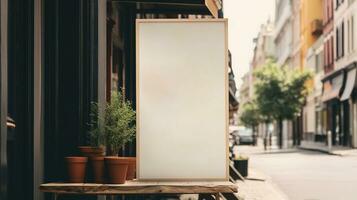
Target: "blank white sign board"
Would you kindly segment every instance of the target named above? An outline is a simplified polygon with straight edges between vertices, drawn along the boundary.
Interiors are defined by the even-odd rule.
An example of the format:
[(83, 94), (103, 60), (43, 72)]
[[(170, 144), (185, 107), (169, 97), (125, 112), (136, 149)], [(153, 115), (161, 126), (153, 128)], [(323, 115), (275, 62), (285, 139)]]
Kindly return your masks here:
[(227, 29), (227, 21), (223, 19), (199, 20), (164, 20), (137, 20), (136, 28), (137, 58), (137, 153), (138, 160), (137, 171), (138, 180), (228, 180), (228, 147), (227, 143), (228, 121), (228, 110)]

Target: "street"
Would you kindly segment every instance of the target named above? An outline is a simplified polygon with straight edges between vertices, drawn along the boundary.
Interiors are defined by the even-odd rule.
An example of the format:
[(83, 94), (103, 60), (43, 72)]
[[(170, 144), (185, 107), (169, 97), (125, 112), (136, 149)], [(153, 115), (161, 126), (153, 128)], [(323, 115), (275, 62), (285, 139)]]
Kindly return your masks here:
[(241, 154), (249, 156), (249, 167), (263, 173), (270, 178), (273, 183), (291, 200), (353, 200), (357, 199), (356, 193), (357, 177), (357, 156), (340, 156), (330, 155), (318, 152), (295, 149), (269, 152), (264, 152), (262, 147), (244, 146), (239, 146), (236, 150)]

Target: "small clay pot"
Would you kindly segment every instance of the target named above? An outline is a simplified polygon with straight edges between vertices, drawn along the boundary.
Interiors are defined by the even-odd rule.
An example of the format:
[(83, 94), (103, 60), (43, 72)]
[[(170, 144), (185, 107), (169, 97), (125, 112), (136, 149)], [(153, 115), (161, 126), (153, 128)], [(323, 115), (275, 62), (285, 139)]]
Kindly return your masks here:
[(126, 180), (133, 180), (135, 178), (136, 172), (136, 157), (126, 157), (129, 161), (128, 169), (127, 174)]
[(78, 148), (80, 151), (83, 157), (84, 156), (89, 157), (90, 154), (91, 156), (92, 151), (92, 147), (90, 146), (79, 146)]
[(124, 184), (126, 180), (127, 173), (129, 164), (129, 159), (124, 157), (111, 156), (109, 157), (105, 157), (105, 161), (106, 167), (107, 165), (109, 183), (116, 184)]
[(104, 158), (103, 156), (99, 157), (99, 156), (97, 157), (91, 157), (89, 158), (91, 163), (93, 172), (94, 180), (95, 183), (104, 183)]
[(105, 148), (103, 147), (92, 147), (92, 152), (91, 156), (95, 156), (104, 157), (105, 153)]
[(105, 148), (103, 147), (98, 147), (84, 146), (80, 146), (78, 147), (82, 155), (86, 157), (100, 156), (104, 156), (105, 154)]
[(68, 176), (68, 181), (71, 183), (83, 183), (84, 181), (86, 166), (88, 159), (87, 157), (66, 157), (65, 159), (67, 164)]

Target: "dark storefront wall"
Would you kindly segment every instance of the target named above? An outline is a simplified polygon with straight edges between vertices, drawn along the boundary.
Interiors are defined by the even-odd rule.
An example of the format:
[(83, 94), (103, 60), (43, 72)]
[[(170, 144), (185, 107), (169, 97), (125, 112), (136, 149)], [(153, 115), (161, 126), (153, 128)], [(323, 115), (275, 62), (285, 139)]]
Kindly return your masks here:
[(337, 99), (335, 99), (328, 102), (327, 103), (327, 121), (328, 123), (326, 132), (331, 131), (332, 137), (332, 144), (335, 145), (346, 146), (350, 146), (351, 144), (351, 137), (349, 129), (349, 105), (347, 101), (345, 102), (341, 102)]
[[(351, 139), (352, 146), (353, 148), (357, 148), (357, 80), (356, 78), (355, 86), (353, 90), (352, 91), (349, 102), (350, 102), (350, 121)], [(357, 78), (357, 75), (356, 76)]]
[(8, 199), (26, 199), (33, 197), (33, 65), (33, 58), (34, 53), (33, 48), (33, 0), (12, 0), (8, 2), (8, 92), (7, 100), (8, 104), (8, 115), (13, 118), (16, 123), (16, 128), (12, 130), (8, 129), (7, 147), (8, 191)]
[(335, 100), (329, 103), (329, 105), (331, 110), (330, 115), (332, 124), (331, 122), (331, 126), (330, 129), (332, 132), (332, 144), (335, 145), (340, 145), (341, 143), (341, 108), (340, 104), (338, 100)]
[[(37, 185), (44, 181), (62, 181), (65, 177), (64, 156), (77, 154), (77, 146), (85, 143), (86, 124), (90, 101), (98, 101), (98, 26), (98, 0), (85, 1), (55, 0), (1, 0), (1, 125), (1, 140), (0, 199), (39, 199), (40, 197)], [(10, 132), (5, 129), (7, 113), (16, 121), (16, 128)], [(43, 168), (41, 163), (44, 163), (44, 179), (42, 179)]]
[(346, 78), (343, 70), (334, 73), (328, 77), (324, 78), (324, 91), (323, 100), (326, 106), (327, 120), (326, 133), (331, 130), (332, 140), (332, 145), (347, 146), (351, 146), (351, 134), (349, 126), (350, 115), (349, 110), (350, 105), (348, 101), (340, 101), (340, 97), (342, 92), (345, 88), (345, 80)]
[[(353, 110), (353, 99), (355, 99), (354, 95), (356, 94), (353, 88), (355, 87), (355, 82), (353, 78), (352, 81), (348, 81), (348, 72), (354, 69), (356, 63), (352, 63), (352, 64), (343, 69), (344, 70), (339, 71), (340, 75), (337, 75), (343, 77), (343, 82), (341, 82), (341, 89), (336, 97), (326, 102), (327, 112), (327, 120), (328, 122), (327, 127), (327, 131), (330, 130), (332, 134), (332, 139), (333, 145), (337, 145), (351, 147), (355, 144), (353, 144), (354, 135), (353, 124), (352, 120), (354, 119), (352, 108)], [(333, 82), (336, 76), (329, 79)]]
[[(40, 33), (37, 28), (39, 25), (34, 23), (39, 6), (39, 0), (2, 0), (1, 3), (1, 103), (1, 119), (5, 121), (1, 121), (1, 157), (0, 182), (1, 184), (0, 199), (38, 199), (36, 194), (35, 185), (41, 177), (37, 172), (41, 168), (35, 160), (36, 155), (35, 149), (42, 150), (35, 139), (38, 134), (35, 124), (37, 113), (36, 101), (39, 89), (37, 83), (40, 83), (40, 78), (41, 74), (36, 71), (40, 65), (39, 59), (37, 59), (41, 52), (34, 36), (36, 33)], [(11, 116), (15, 120), (16, 128), (12, 129), (6, 129), (6, 119), (7, 115)]]
[[(43, 34), (42, 38), (43, 42), (43, 93), (43, 131), (44, 153), (43, 158), (44, 164), (43, 177), (43, 182), (57, 182), (66, 180), (66, 169), (64, 159), (67, 156), (80, 155), (77, 147), (81, 145), (87, 145), (88, 139), (87, 126), (91, 101), (99, 102), (99, 104), (105, 103), (105, 69), (106, 55), (105, 42), (106, 34), (105, 1), (91, 0), (81, 0), (77, 1), (67, 0), (42, 0), (43, 12)], [(46, 195), (46, 200), (51, 197)], [(84, 198), (74, 197), (78, 199)]]
[(348, 101), (343, 101), (345, 102), (341, 102), (341, 107), (342, 105), (341, 112), (341, 120), (342, 118), (341, 125), (341, 130), (342, 128), (341, 135), (341, 143), (343, 146), (347, 146), (350, 147), (352, 143), (351, 142), (352, 136), (351, 138), (350, 127), (350, 123), (349, 125), (350, 119), (350, 105)]
[(65, 175), (64, 156), (78, 155), (78, 151), (77, 146), (86, 144), (87, 140), (86, 135), (90, 104), (91, 101), (98, 101), (98, 3), (96, 0), (84, 1), (60, 0), (44, 0), (44, 51), (43, 55), (44, 59), (44, 145), (45, 151), (44, 164), (44, 172), (45, 182), (54, 181), (60, 181), (65, 179)]

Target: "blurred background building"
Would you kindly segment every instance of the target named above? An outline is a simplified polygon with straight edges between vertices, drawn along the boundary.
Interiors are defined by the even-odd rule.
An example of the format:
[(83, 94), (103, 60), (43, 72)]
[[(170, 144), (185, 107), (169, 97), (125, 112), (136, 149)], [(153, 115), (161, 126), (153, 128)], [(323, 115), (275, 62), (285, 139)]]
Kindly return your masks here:
[[(332, 146), (347, 148), (357, 148), (357, 109), (356, 105), (357, 93), (356, 67), (357, 59), (357, 4), (355, 0), (275, 0), (275, 20), (272, 25), (269, 20), (262, 25), (255, 43), (254, 52), (249, 71), (243, 78), (243, 83), (240, 89), (240, 95), (241, 105), (252, 100), (254, 93), (254, 70), (260, 67), (264, 67), (267, 58), (275, 58), (279, 66), (284, 66), (289, 69), (309, 70), (313, 72), (313, 78), (306, 83), (310, 91), (300, 114), (295, 120), (283, 122), (283, 148), (299, 145), (320, 148), (327, 147), (328, 133), (331, 133)], [(260, 137), (264, 133), (263, 128), (259, 126)], [(266, 43), (271, 44), (267, 51)]]

